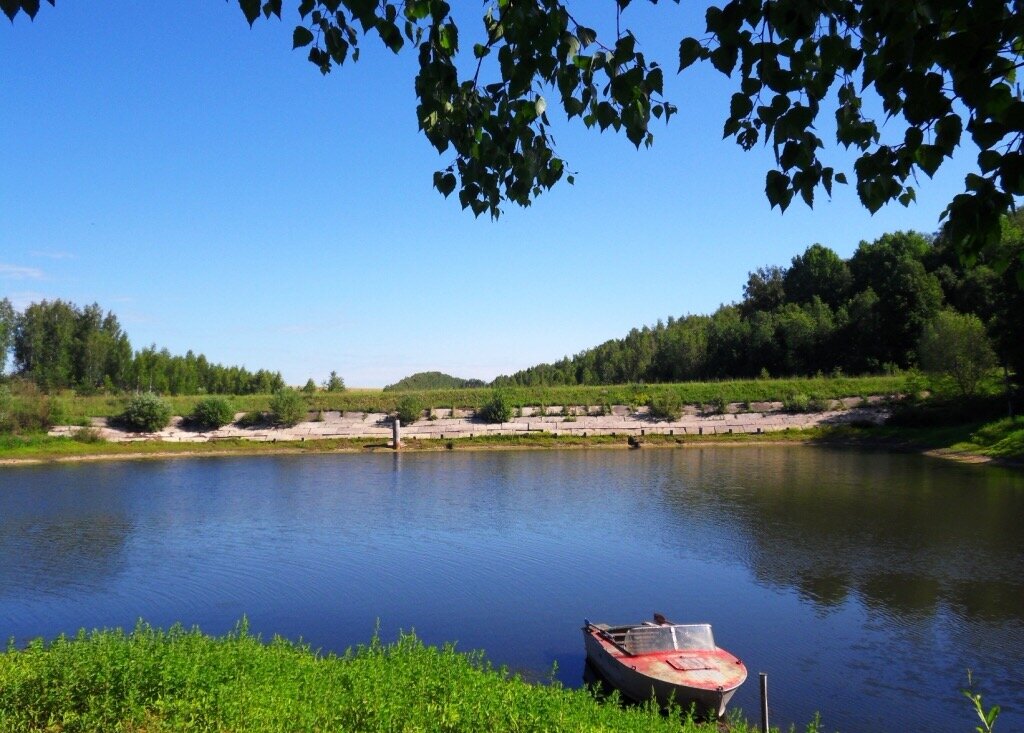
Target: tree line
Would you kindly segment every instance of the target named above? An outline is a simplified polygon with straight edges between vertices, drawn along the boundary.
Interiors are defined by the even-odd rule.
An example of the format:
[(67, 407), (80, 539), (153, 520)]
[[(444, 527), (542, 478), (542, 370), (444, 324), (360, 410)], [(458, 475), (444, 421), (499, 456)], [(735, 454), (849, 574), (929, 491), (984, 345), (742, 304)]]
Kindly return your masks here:
[(794, 376), (842, 372), (849, 374), (875, 373), (919, 366), (919, 345), (927, 327), (952, 312), (977, 321), (991, 342), (1000, 364), (1019, 381), (1024, 377), (1024, 341), (1021, 337), (1024, 312), (1024, 215), (1003, 219), (1001, 239), (971, 261), (963, 261), (946, 232), (931, 236), (913, 232), (889, 233), (872, 242), (863, 241), (847, 261), (827, 247), (816, 243), (794, 258), (788, 267), (768, 266), (750, 272), (741, 302), (724, 305), (710, 315), (687, 315), (632, 330), (622, 339), (614, 339), (551, 364), (540, 364), (495, 380), (495, 385), (609, 384), (631, 382), (666, 382), (764, 376)]
[(73, 389), (82, 394), (101, 392), (146, 391), (168, 394), (247, 394), (276, 392), (286, 385), (280, 373), (262, 369), (252, 373), (243, 367), (212, 363), (203, 355), (188, 351), (184, 356), (171, 354), (166, 348), (157, 350), (155, 344), (135, 352), (116, 316), (95, 303), (82, 307), (59, 299), (31, 304), (19, 313), (5, 297), (0, 302), (0, 374), (5, 373), (7, 362), (12, 362), (12, 374), (29, 380), (45, 391)]

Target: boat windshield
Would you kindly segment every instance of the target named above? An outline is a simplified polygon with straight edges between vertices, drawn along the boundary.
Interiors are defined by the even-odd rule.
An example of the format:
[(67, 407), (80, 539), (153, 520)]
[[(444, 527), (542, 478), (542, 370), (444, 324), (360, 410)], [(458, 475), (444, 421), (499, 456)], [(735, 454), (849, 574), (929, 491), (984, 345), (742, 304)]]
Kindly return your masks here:
[(630, 654), (640, 654), (667, 651), (692, 650), (714, 650), (715, 646), (710, 624), (694, 624), (692, 625), (648, 625), (633, 627), (626, 632), (623, 645)]

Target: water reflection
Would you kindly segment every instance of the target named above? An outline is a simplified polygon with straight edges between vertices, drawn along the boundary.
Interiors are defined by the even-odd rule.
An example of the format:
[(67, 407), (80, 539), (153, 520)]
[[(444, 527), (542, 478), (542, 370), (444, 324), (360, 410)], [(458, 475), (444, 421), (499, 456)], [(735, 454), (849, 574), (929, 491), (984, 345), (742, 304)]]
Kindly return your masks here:
[(1006, 621), (1019, 620), (1024, 599), (1024, 534), (1019, 530), (1024, 511), (1024, 483), (1018, 474), (884, 453), (861, 454), (827, 449), (804, 451), (761, 449), (753, 456), (742, 450), (703, 450), (696, 460), (686, 460), (685, 452), (676, 454), (672, 480), (662, 485), (665, 503), (685, 526), (709, 504), (726, 523), (735, 551), (764, 583), (797, 589), (804, 599), (825, 611), (843, 604), (853, 592), (869, 606), (893, 615), (932, 614), (941, 606), (964, 616)]
[[(712, 621), (723, 646), (742, 655), (752, 671), (771, 671), (776, 721), (802, 725), (822, 708), (826, 729), (854, 733), (924, 728), (936, 733), (969, 730), (972, 721), (959, 693), (967, 666), (974, 669), (988, 698), (1003, 705), (1005, 729), (1024, 728), (1024, 603), (1024, 477), (1004, 471), (886, 453), (774, 447), (717, 447), (676, 450), (231, 458), (0, 469), (0, 638), (52, 635), (86, 626), (131, 626), (139, 615), (160, 626), (179, 621), (223, 634), (245, 613), (259, 633), (281, 633), (333, 652), (367, 640), (378, 621), (385, 635), (413, 627), (429, 644), (457, 640), (461, 649), (484, 649), (494, 662), (544, 680), (556, 662), (560, 681), (577, 686), (583, 673), (582, 617), (612, 623), (636, 621), (659, 609), (681, 621)], [(733, 705), (756, 711), (757, 689), (748, 682)]]

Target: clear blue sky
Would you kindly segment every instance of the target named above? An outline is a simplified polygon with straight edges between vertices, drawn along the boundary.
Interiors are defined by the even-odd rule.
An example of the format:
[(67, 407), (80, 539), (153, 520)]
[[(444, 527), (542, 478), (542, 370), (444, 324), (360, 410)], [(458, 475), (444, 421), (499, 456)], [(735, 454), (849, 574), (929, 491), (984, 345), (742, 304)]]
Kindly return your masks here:
[[(431, 189), (432, 172), (447, 163), (417, 131), (413, 85), (415, 53), (389, 54), (375, 38), (365, 40), (362, 59), (323, 78), (290, 43), (296, 3), (286, 0), (286, 21), (261, 21), (250, 31), (235, 1), (187, 0), (171, 3), (59, 1), (55, 9), (44, 3), (35, 21), (0, 22), (0, 292), (19, 307), (46, 298), (98, 304), (116, 313), (137, 349), (152, 343), (180, 354), (190, 348), (218, 362), (279, 370), (293, 384), (337, 370), (350, 386), (382, 386), (414, 372), (433, 369), (482, 380), (571, 354), (672, 314), (707, 313), (740, 297), (748, 271), (767, 264), (784, 265), (813, 242), (822, 242), (848, 258), (859, 242), (899, 228), (935, 232), (941, 212), (975, 161), (969, 150), (918, 187), (918, 203), (907, 209), (895, 204), (872, 216), (862, 209), (852, 187), (837, 186), (831, 201), (822, 194), (813, 211), (796, 202), (784, 215), (770, 209), (762, 189), (772, 152), (760, 147), (748, 153), (720, 137), (732, 87), (710, 68), (674, 74), (678, 38), (703, 31), (699, 8), (635, 3), (625, 15), (648, 55), (665, 60), (668, 96), (681, 110), (668, 126), (657, 125), (653, 149), (636, 151), (623, 136), (558, 125), (558, 150), (577, 173), (575, 186), (559, 185), (526, 210), (510, 207), (499, 221), (475, 218)], [(470, 3), (463, 35), (479, 24), (479, 3)], [(837, 168), (853, 172), (843, 150), (829, 150)]]

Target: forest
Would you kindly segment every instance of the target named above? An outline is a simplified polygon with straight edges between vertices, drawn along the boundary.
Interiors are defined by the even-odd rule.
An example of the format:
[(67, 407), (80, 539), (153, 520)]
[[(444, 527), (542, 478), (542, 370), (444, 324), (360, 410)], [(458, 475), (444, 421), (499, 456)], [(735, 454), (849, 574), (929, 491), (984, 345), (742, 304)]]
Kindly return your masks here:
[(13, 358), (13, 373), (32, 382), (47, 393), (70, 388), (83, 395), (105, 392), (146, 391), (167, 394), (265, 394), (282, 389), (284, 381), (280, 373), (262, 369), (253, 373), (242, 367), (210, 363), (205, 356), (188, 351), (183, 357), (152, 345), (135, 352), (127, 336), (113, 312), (104, 313), (98, 303), (82, 307), (60, 300), (32, 303), (19, 313), (6, 297), (0, 301), (0, 373), (4, 372), (9, 353)]
[(541, 364), (495, 380), (497, 386), (579, 384), (651, 383), (750, 377), (883, 373), (921, 366), (919, 348), (926, 328), (952, 312), (985, 333), (1004, 372), (1020, 380), (1024, 374), (1024, 345), (1021, 338), (1024, 309), (1024, 216), (1003, 219), (1002, 239), (971, 262), (963, 261), (944, 232), (933, 236), (912, 232), (889, 233), (872, 242), (863, 241), (847, 261), (825, 246), (814, 243), (787, 266), (766, 266), (749, 273), (742, 302), (723, 305), (709, 315), (686, 315), (631, 330), (624, 338), (612, 340), (550, 364)]

